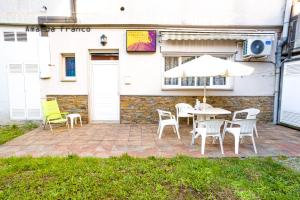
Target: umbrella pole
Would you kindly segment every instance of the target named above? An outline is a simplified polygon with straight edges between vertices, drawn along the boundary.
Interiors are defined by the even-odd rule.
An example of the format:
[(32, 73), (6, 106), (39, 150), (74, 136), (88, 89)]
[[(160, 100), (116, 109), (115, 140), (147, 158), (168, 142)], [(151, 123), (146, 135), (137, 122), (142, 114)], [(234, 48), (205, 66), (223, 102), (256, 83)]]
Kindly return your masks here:
[(204, 87), (204, 92), (203, 101), (204, 105), (203, 108), (205, 111), (206, 105), (206, 78), (205, 76)]

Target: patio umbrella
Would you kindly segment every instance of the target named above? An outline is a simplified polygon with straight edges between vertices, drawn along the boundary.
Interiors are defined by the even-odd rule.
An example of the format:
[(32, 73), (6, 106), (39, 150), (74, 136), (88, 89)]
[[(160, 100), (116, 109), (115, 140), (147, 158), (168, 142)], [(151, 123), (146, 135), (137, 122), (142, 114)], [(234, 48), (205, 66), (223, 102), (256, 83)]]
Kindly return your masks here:
[[(235, 62), (218, 58), (208, 55), (204, 55), (193, 60), (180, 65), (165, 72), (165, 77), (168, 78), (192, 77), (202, 77), (219, 76), (223, 76), (227, 77), (232, 76), (247, 76), (254, 72), (254, 68)], [(204, 81), (204, 93), (203, 102), (206, 103), (206, 81)]]

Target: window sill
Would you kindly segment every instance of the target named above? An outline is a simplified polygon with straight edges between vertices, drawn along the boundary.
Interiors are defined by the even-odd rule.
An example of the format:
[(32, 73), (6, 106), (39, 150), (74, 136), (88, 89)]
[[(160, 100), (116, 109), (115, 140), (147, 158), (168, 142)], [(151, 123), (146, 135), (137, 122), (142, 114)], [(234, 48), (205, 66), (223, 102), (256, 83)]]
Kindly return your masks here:
[(73, 78), (64, 78), (60, 81), (63, 82), (76, 82), (77, 81), (75, 77)]
[[(204, 90), (204, 87), (200, 87), (188, 86), (184, 86), (180, 87), (176, 86), (163, 86), (161, 89), (164, 91), (185, 90)], [(228, 91), (232, 91), (233, 89), (232, 85), (227, 87), (206, 87), (206, 90), (213, 90)]]

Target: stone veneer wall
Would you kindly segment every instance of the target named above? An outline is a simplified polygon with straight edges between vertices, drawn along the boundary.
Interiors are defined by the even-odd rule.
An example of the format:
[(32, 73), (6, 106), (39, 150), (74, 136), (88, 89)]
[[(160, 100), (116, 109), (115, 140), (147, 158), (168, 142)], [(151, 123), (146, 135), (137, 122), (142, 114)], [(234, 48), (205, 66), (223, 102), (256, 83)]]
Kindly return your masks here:
[[(180, 103), (188, 103), (194, 107), (197, 97), (201, 102), (203, 97), (189, 96), (121, 96), (120, 99), (121, 108), (120, 109), (120, 117), (121, 123), (158, 123), (158, 115), (156, 109), (161, 109), (165, 110), (170, 111), (175, 115), (175, 104)], [(258, 116), (258, 122), (271, 122), (273, 113), (273, 96), (208, 96), (207, 99), (207, 103), (212, 105), (215, 107), (220, 107), (231, 111), (235, 111), (243, 109), (252, 107), (257, 108), (261, 110), (261, 112)], [(231, 116), (227, 116), (227, 120), (231, 118)]]
[(47, 95), (47, 98), (51, 97), (55, 97), (57, 99), (61, 112), (70, 112), (79, 113), (81, 116), (83, 124), (84, 123), (88, 123), (89, 119), (88, 118), (88, 95)]

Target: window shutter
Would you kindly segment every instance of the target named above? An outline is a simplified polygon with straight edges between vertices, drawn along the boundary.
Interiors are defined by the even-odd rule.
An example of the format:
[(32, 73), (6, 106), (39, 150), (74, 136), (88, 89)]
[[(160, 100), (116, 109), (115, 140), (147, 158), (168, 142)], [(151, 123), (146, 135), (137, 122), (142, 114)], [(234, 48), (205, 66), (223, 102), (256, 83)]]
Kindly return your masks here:
[(14, 32), (4, 32), (4, 41), (15, 41), (15, 36)]
[(26, 64), (25, 67), (25, 72), (28, 73), (38, 73), (38, 65), (36, 64)]
[(26, 42), (27, 40), (27, 33), (25, 32), (17, 32), (17, 41), (20, 42)]

